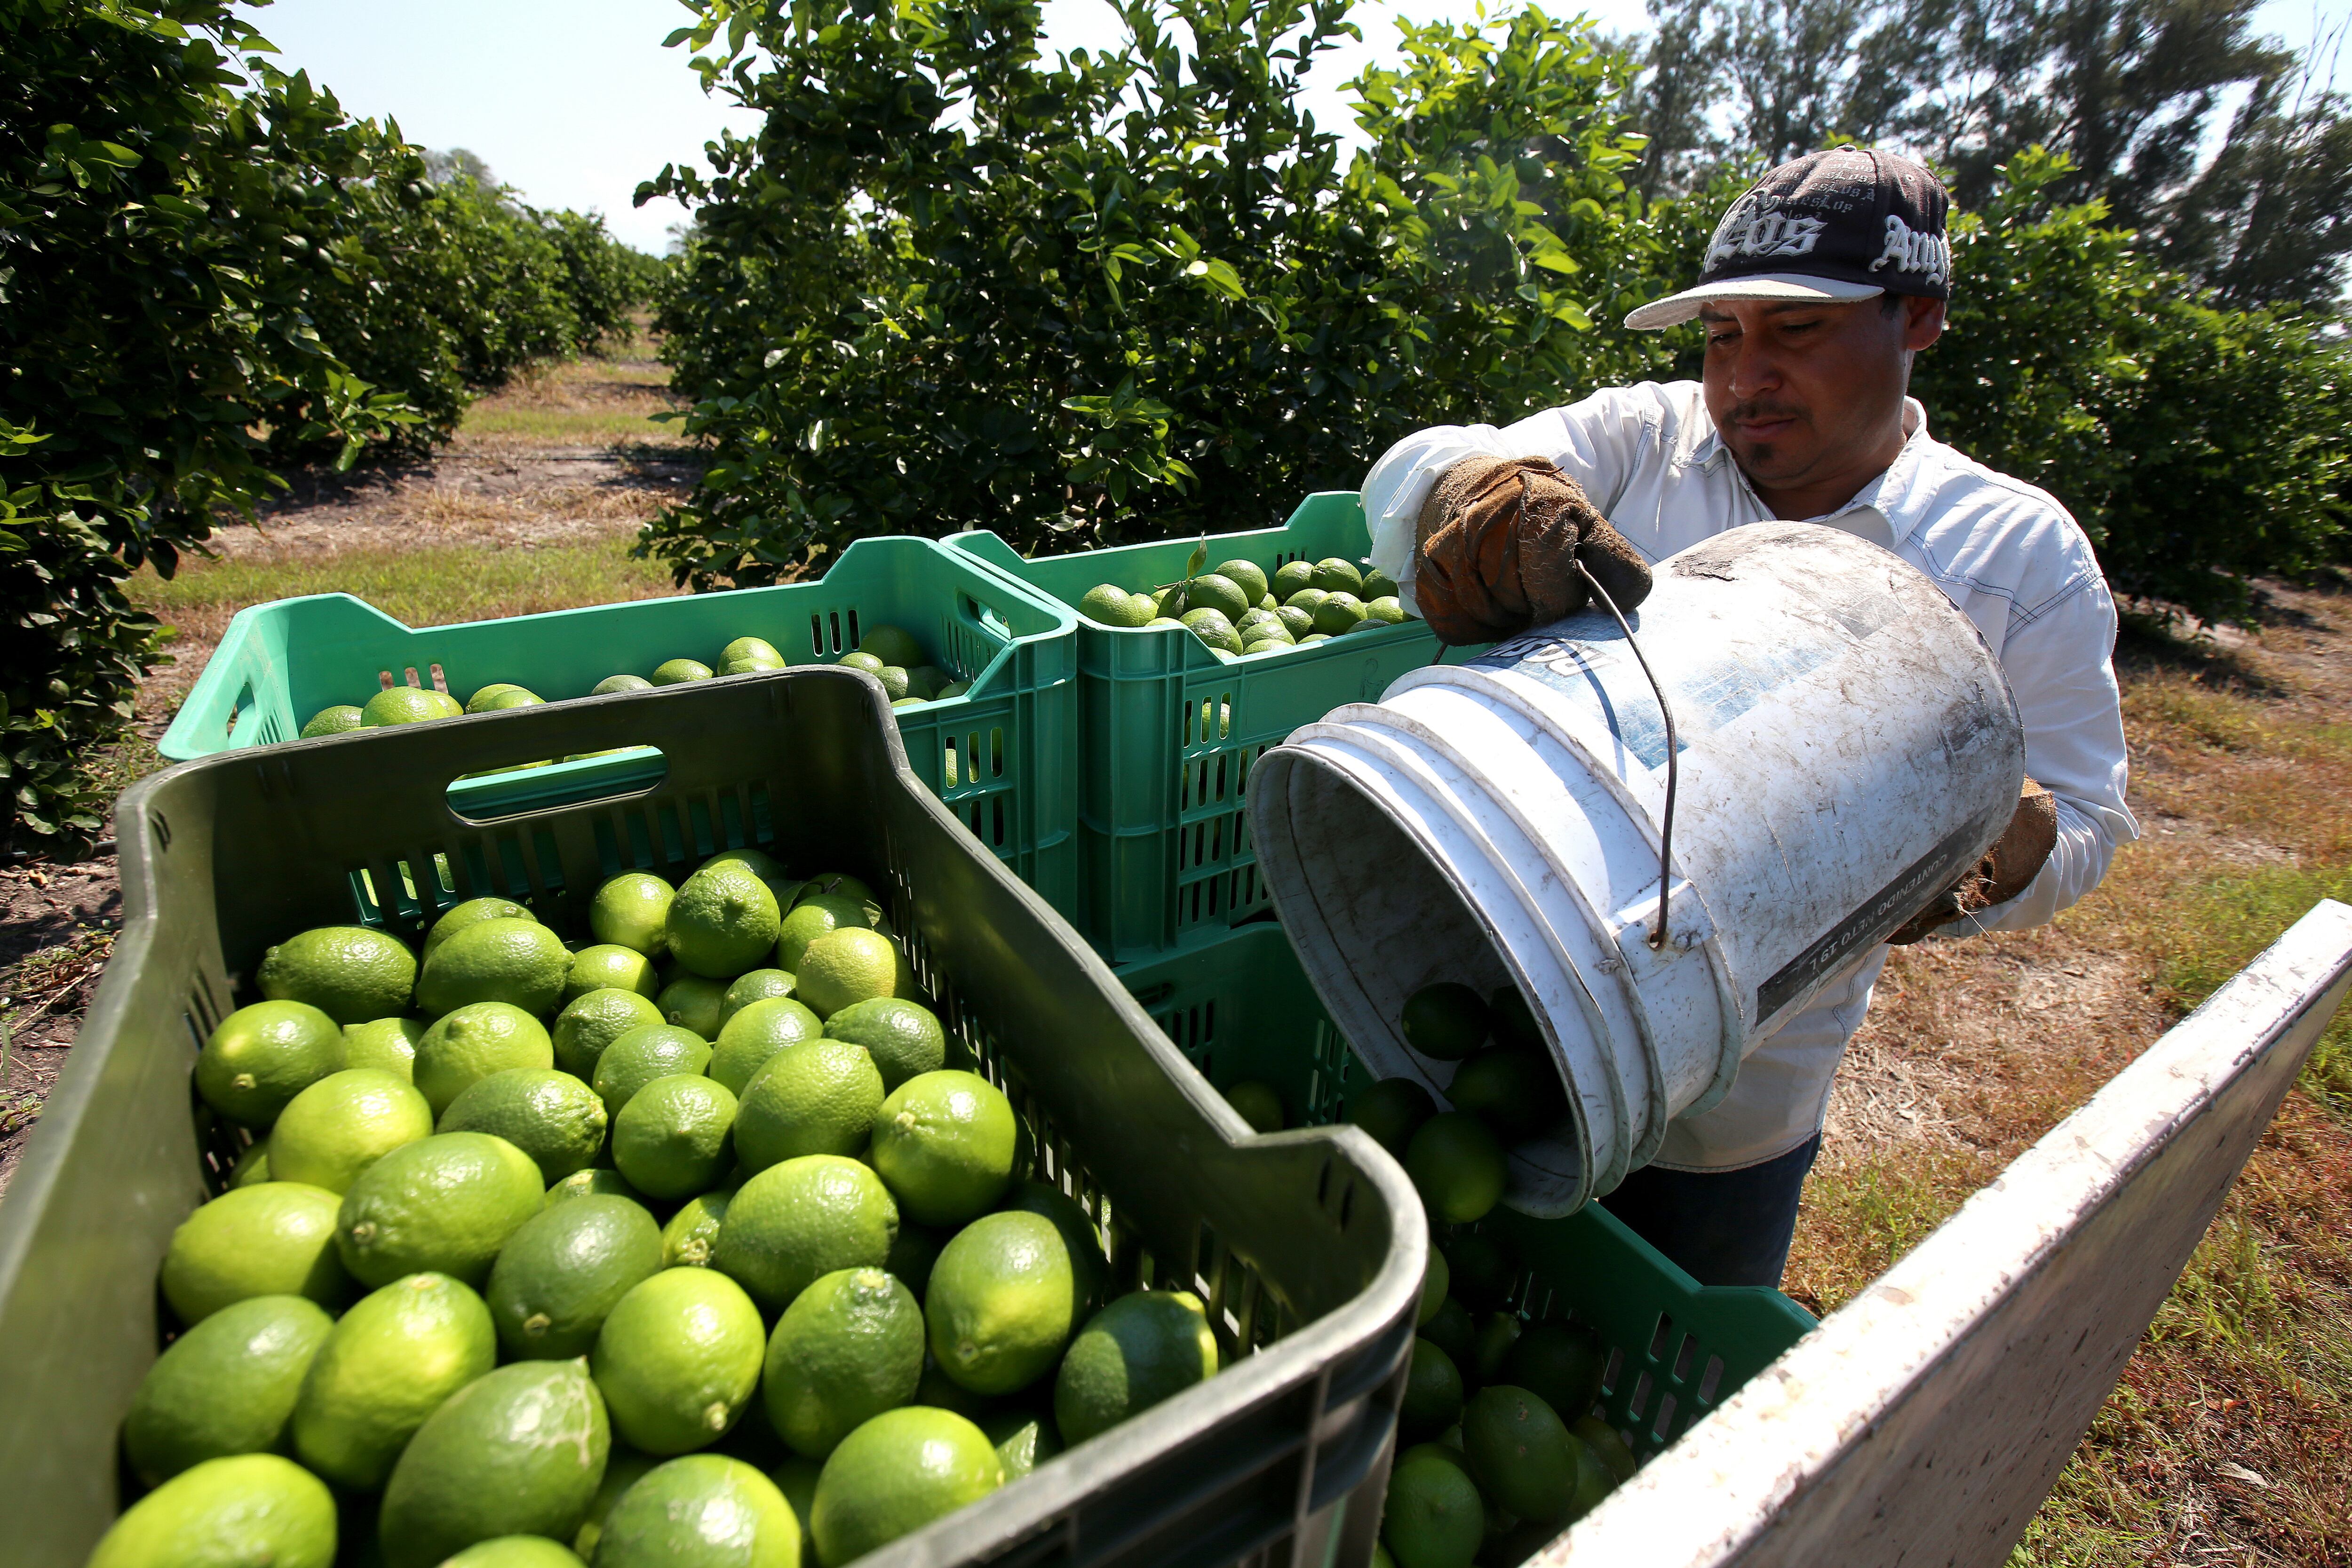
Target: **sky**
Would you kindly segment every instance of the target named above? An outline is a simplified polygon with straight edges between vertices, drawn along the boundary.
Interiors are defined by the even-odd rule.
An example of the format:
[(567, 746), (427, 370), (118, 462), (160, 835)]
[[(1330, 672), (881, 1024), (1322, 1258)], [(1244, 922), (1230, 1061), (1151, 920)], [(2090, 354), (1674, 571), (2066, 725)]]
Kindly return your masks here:
[[(698, 161), (702, 145), (728, 125), (749, 132), (758, 118), (704, 93), (681, 48), (663, 49), (662, 39), (691, 16), (677, 0), (278, 0), (249, 13), (289, 68), (306, 68), (357, 116), (396, 119), (408, 139), (436, 149), (467, 147), (534, 205), (601, 210), (616, 236), (646, 251), (661, 252), (682, 211), (668, 202), (632, 208), (635, 188), (669, 162)], [(1394, 61), (1394, 17), (1466, 20), (1476, 13), (1475, 0), (1365, 0), (1353, 13), (1367, 40), (1328, 55), (1310, 80), (1308, 101), (1319, 124), (1350, 132), (1340, 86), (1368, 65)], [(1118, 42), (1113, 16), (1102, 0), (1045, 0), (1047, 40), (1059, 47), (1101, 47)], [(2256, 26), (2300, 47), (2319, 29), (2352, 16), (2352, 0), (2267, 0)], [(1642, 0), (1589, 0), (1583, 8), (1609, 31), (1633, 30), (1644, 21)], [(1569, 14), (1571, 0), (1559, 0), (1551, 9)]]

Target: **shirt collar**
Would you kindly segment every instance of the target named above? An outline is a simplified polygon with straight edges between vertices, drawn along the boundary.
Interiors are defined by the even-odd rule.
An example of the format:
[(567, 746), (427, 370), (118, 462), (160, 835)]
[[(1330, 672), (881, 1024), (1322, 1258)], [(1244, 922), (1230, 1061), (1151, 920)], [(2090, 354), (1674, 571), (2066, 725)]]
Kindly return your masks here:
[[(1894, 544), (1900, 546), (1916, 529), (1930, 498), (1930, 488), (1922, 482), (1921, 474), (1927, 449), (1939, 445), (1929, 436), (1925, 407), (1916, 397), (1905, 397), (1906, 442), (1888, 468), (1842, 506), (1818, 519), (1803, 520), (1825, 521), (1863, 507), (1875, 508), (1887, 521)], [(1732, 459), (1710, 417), (1702, 421), (1706, 432), (1682, 459), (1688, 465), (1710, 468)]]

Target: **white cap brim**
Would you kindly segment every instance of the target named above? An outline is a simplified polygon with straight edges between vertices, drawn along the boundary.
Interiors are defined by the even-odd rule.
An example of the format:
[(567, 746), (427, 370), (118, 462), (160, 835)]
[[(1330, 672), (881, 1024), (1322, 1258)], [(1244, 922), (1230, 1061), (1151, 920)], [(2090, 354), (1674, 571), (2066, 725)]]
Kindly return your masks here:
[(1883, 295), (1883, 287), (1800, 274), (1757, 274), (1701, 285), (1652, 302), (1631, 311), (1624, 319), (1625, 328), (1655, 331), (1694, 319), (1704, 305), (1718, 301), (1748, 300), (1851, 302)]

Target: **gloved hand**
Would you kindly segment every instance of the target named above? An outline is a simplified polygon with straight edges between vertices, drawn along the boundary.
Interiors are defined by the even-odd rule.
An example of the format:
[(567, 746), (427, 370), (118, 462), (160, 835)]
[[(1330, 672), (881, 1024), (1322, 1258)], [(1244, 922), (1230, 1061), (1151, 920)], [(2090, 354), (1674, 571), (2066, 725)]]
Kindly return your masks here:
[(1887, 939), (1890, 944), (1905, 945), (1917, 942), (1934, 929), (2004, 902), (2025, 890), (2054, 849), (2057, 820), (2054, 796), (2029, 776), (2024, 780), (2018, 806), (2002, 836), (1967, 874)]
[(1441, 642), (1453, 645), (1498, 641), (1586, 608), (1590, 589), (1571, 561), (1580, 559), (1622, 611), (1629, 611), (1646, 598), (1653, 579), (1643, 557), (1597, 511), (1578, 484), (1544, 458), (1468, 458), (1444, 469), (1419, 513), (1413, 588), (1419, 612)]

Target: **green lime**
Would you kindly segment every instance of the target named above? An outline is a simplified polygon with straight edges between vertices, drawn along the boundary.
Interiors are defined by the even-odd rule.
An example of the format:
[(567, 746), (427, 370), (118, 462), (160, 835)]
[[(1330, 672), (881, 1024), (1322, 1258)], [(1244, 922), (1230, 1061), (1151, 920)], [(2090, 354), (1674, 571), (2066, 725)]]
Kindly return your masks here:
[(950, 678), (946, 671), (934, 665), (926, 664), (908, 668), (909, 695), (925, 700), (934, 699), (941, 689), (950, 683)]
[(1445, 1254), (1433, 1245), (1429, 1246), (1416, 1324), (1426, 1323), (1435, 1315), (1448, 1296), (1451, 1283), (1450, 1267)]
[(1104, 584), (1090, 590), (1083, 596), (1077, 606), (1083, 615), (1108, 626), (1131, 628), (1147, 625), (1157, 611), (1149, 597), (1129, 592), (1115, 584)]
[(1205, 609), (1215, 612), (1230, 622), (1237, 619), (1254, 605), (1260, 595), (1246, 593), (1239, 584), (1216, 573), (1207, 573), (1193, 578), (1185, 584), (1186, 606), (1185, 621), (1191, 626), (1191, 615)]
[(915, 1076), (942, 1068), (946, 1061), (946, 1037), (937, 1016), (915, 1001), (887, 996), (855, 1003), (833, 1012), (823, 1023), (823, 1033), (864, 1047), (874, 1059), (887, 1090), (895, 1090)]
[(512, 1359), (565, 1359), (587, 1353), (607, 1316), (625, 1294), (664, 1267), (663, 1238), (651, 1215), (639, 1204), (616, 1196), (591, 1196), (543, 1209), (512, 1232), (493, 1265), (485, 1296), (504, 1352)]
[(1286, 1124), (1286, 1111), (1279, 1091), (1271, 1085), (1261, 1080), (1248, 1079), (1229, 1085), (1223, 1092), (1228, 1102), (1257, 1133), (1279, 1131)]
[(893, 665), (887, 665), (876, 674), (877, 680), (882, 684), (885, 693), (893, 702), (919, 700), (909, 695), (910, 686), (908, 669)]
[(1250, 605), (1255, 605), (1269, 594), (1271, 585), (1263, 569), (1247, 560), (1233, 559), (1217, 564), (1211, 574), (1234, 584)]
[[(1457, 1234), (1447, 1245), (1445, 1256), (1449, 1269), (1449, 1292), (1473, 1310), (1493, 1310), (1507, 1305), (1520, 1271), (1519, 1259), (1510, 1243), (1490, 1230)], [(1515, 1379), (1525, 1386), (1537, 1386)]]
[(1484, 1541), (1487, 1526), (1486, 1510), (1479, 1490), (1461, 1465), (1433, 1452), (1416, 1451), (1400, 1458), (1390, 1476), (1381, 1523), (1383, 1539), (1399, 1568), (1469, 1568)]
[(198, 1056), (194, 1078), (199, 1093), (213, 1109), (231, 1120), (254, 1128), (268, 1128), (299, 1092), (342, 1068), (346, 1047), (338, 1023), (319, 1007), (299, 1001), (274, 1000), (255, 1004), (230, 1014), (210, 1036)]
[(1230, 619), (1218, 608), (1202, 606), (1188, 610), (1181, 619), (1183, 626), (1204, 645), (1223, 651), (1237, 654), (1242, 651), (1243, 644)]
[(801, 884), (799, 879), (789, 875), (782, 864), (771, 854), (755, 847), (747, 846), (737, 848), (722, 850), (710, 856), (698, 869), (704, 872), (730, 866), (748, 870), (769, 887), (777, 899), (780, 908), (788, 907), (791, 896), (796, 895)]
[(795, 1158), (761, 1171), (745, 1181), (730, 1200), (711, 1257), (712, 1266), (740, 1282), (766, 1310), (781, 1313), (813, 1280), (841, 1268), (884, 1266), (898, 1223), (898, 1208), (878, 1177), (864, 1164), (841, 1156), (820, 1154)]
[(603, 1145), (609, 1118), (603, 1102), (592, 1088), (574, 1075), (547, 1068), (520, 1068), (497, 1072), (473, 1082), (452, 1100), (436, 1122), (438, 1132), (471, 1131), (493, 1134), (515, 1145), (533, 1160), (544, 1183), (552, 1184), (593, 1163)]
[(1309, 580), (1310, 585), (1332, 593), (1345, 592), (1351, 595), (1361, 594), (1364, 577), (1357, 565), (1342, 558), (1332, 557), (1318, 561)]
[(562, 993), (562, 1001), (567, 1005), (580, 996), (602, 989), (615, 989), (635, 993), (651, 999), (659, 990), (653, 963), (637, 951), (616, 944), (596, 943), (572, 953)]
[(642, 1204), (643, 1196), (617, 1171), (602, 1167), (591, 1167), (572, 1173), (548, 1187), (541, 1202), (542, 1211), (575, 1199), (595, 1196), (614, 1196)]
[(1299, 638), (1297, 646), (1303, 647), (1332, 640), (1328, 635), (1320, 633), (1312, 633)]
[(1332, 636), (1343, 635), (1352, 630), (1365, 616), (1365, 605), (1353, 593), (1335, 592), (1328, 595), (1314, 610), (1314, 630)]
[(1570, 1431), (1592, 1454), (1613, 1482), (1620, 1483), (1631, 1479), (1639, 1467), (1639, 1462), (1622, 1436), (1600, 1414), (1589, 1413), (1570, 1423)]
[(446, 692), (399, 685), (383, 689), (362, 707), (362, 727), (377, 727), (458, 717), (465, 710)]
[(591, 930), (597, 942), (625, 946), (653, 959), (667, 953), (667, 918), (675, 895), (670, 884), (649, 872), (632, 869), (611, 878), (600, 887), (592, 900), (589, 918)]
[(556, 1018), (551, 1036), (555, 1065), (578, 1077), (591, 1079), (604, 1050), (618, 1037), (642, 1026), (664, 1024), (665, 1017), (656, 1002), (633, 990), (608, 988), (587, 993), (568, 1003)]
[(1483, 1217), (1500, 1200), (1507, 1181), (1507, 1159), (1499, 1142), (1484, 1123), (1467, 1112), (1456, 1111), (1435, 1116), (1412, 1135), (1404, 1163), (1434, 1224), (1470, 1224)]
[(795, 974), (808, 943), (818, 937), (842, 929), (871, 929), (875, 910), (863, 893), (818, 892), (803, 896), (782, 918), (774, 958), (777, 967)]
[(787, 972), (773, 968), (761, 968), (746, 972), (730, 982), (722, 995), (719, 1019), (721, 1031), (734, 1016), (755, 1001), (790, 998), (794, 987), (794, 977)]
[(663, 1461), (627, 1447), (625, 1443), (616, 1441), (612, 1446), (607, 1466), (578, 1531), (573, 1538), (572, 1550), (583, 1560), (593, 1560), (601, 1537), (603, 1525), (619, 1499), (638, 1480)]
[(1399, 595), (1401, 589), (1392, 576), (1377, 567), (1368, 566), (1363, 573), (1360, 594), (1368, 601), (1380, 597), (1393, 597)]
[(1446, 1091), (1454, 1109), (1479, 1116), (1506, 1144), (1521, 1142), (1557, 1123), (1569, 1111), (1559, 1075), (1547, 1055), (1496, 1046), (1475, 1053), (1458, 1066)]
[(467, 705), (466, 710), (468, 714), (504, 710), (529, 706), (544, 705), (545, 700), (521, 687), (509, 686), (486, 696), (478, 692)]
[(595, 1558), (600, 1568), (800, 1568), (803, 1554), (802, 1530), (795, 1514), (780, 1489), (755, 1467), (719, 1454), (696, 1454), (670, 1460), (651, 1471), (615, 1503), (603, 1523)]
[(405, 1013), (418, 972), (414, 953), (394, 937), (366, 926), (334, 926), (310, 929), (266, 950), (255, 983), (264, 999), (304, 1002), (321, 1010), (340, 1025), (361, 1023)]
[(307, 739), (346, 733), (362, 728), (365, 722), (363, 710), (352, 705), (336, 705), (320, 710), (301, 728), (299, 738)]
[(651, 676), (651, 684), (656, 688), (712, 679), (714, 673), (710, 667), (694, 659), (682, 658), (667, 660), (656, 668)]
[(828, 871), (819, 873), (809, 879), (794, 900), (795, 904), (822, 897), (839, 897), (851, 899), (867, 908), (869, 920), (879, 919), (879, 904), (868, 884), (845, 872)]
[(783, 664), (783, 657), (772, 644), (760, 637), (747, 636), (731, 640), (720, 652), (721, 663), (754, 658)]
[(446, 1559), (441, 1568), (584, 1568), (582, 1558), (572, 1550), (553, 1541), (532, 1535), (508, 1535), (477, 1542)]
[(722, 1186), (699, 1194), (681, 1205), (661, 1230), (663, 1267), (709, 1267), (733, 1189)]
[(1441, 982), (1423, 987), (1407, 999), (1402, 1010), (1400, 1026), (1407, 1044), (1423, 1055), (1438, 1060), (1457, 1061), (1465, 1058), (1484, 1044), (1493, 1029), (1493, 1016), (1486, 1004), (1471, 987), (1455, 983)]
[(497, 1338), (489, 1312), (475, 1291), (445, 1274), (424, 1272), (405, 1277), (361, 1299), (334, 1325), (312, 1361), (292, 1413), (291, 1432), (295, 1455), (316, 1474), (346, 1489), (373, 1489), (383, 1484), (403, 1447), (446, 1399), (491, 1370), (497, 1360)]
[(84, 1568), (241, 1568), (247, 1564), (267, 1564), (268, 1568), (332, 1568), (337, 1553), (336, 1502), (325, 1485), (290, 1460), (268, 1453), (209, 1459), (180, 1473), (130, 1507), (110, 1527), (91, 1553)]
[(736, 1281), (713, 1269), (664, 1268), (631, 1289), (607, 1316), (589, 1358), (619, 1436), (644, 1452), (666, 1457), (708, 1447), (728, 1433), (756, 1390), (763, 1357), (765, 1333), (758, 1310)]
[(873, 655), (856, 649), (842, 655), (834, 661), (836, 665), (859, 669), (866, 673), (878, 675), (886, 666), (885, 661)]
[(1529, 1391), (1504, 1384), (1485, 1388), (1468, 1402), (1461, 1420), (1466, 1468), (1484, 1496), (1496, 1506), (1519, 1518), (1549, 1521), (1559, 1519), (1575, 1500), (1580, 1446), (1549, 1405)]
[(669, 910), (666, 927), (670, 952), (687, 971), (710, 978), (729, 980), (762, 964), (778, 939), (782, 917), (773, 894), (764, 881), (741, 865), (725, 864), (695, 872), (677, 890)]
[(929, 1278), (946, 1238), (936, 1230), (902, 1221), (885, 1260), (885, 1269), (906, 1285), (919, 1301), (927, 1290)]
[(811, 1529), (811, 1519), (815, 1488), (821, 1474), (821, 1468), (817, 1463), (795, 1455), (788, 1455), (768, 1470), (769, 1477), (786, 1500), (801, 1527), (803, 1541), (807, 1543), (806, 1556), (813, 1564), (815, 1554)]
[(437, 1017), (477, 1003), (505, 1003), (534, 1016), (552, 1013), (562, 999), (572, 957), (554, 932), (533, 920), (508, 917), (477, 921), (452, 932), (425, 963), (416, 984), (419, 1010)]
[(1449, 1296), (1427, 1320), (1418, 1325), (1419, 1335), (1442, 1348), (1458, 1367), (1475, 1364), (1477, 1331), (1475, 1321), (1460, 1301)]
[(1017, 1183), (1001, 1205), (1007, 1210), (1036, 1214), (1053, 1222), (1062, 1235), (1073, 1266), (1080, 1313), (1089, 1312), (1098, 1306), (1108, 1274), (1108, 1259), (1098, 1224), (1078, 1202), (1056, 1187), (1041, 1181), (1026, 1180)]
[(1528, 1005), (1516, 986), (1507, 984), (1492, 993), (1487, 1001), (1496, 1045), (1541, 1055), (1547, 1051), (1544, 1035)]
[(1566, 1419), (1577, 1420), (1591, 1412), (1601, 1393), (1609, 1349), (1591, 1329), (1551, 1319), (1527, 1326), (1503, 1363), (1503, 1381), (1531, 1392)]
[(383, 1496), (378, 1528), (386, 1568), (431, 1568), (476, 1542), (522, 1533), (571, 1540), (586, 1513), (611, 1449), (611, 1429), (596, 1389), (577, 1361), (530, 1361), (499, 1367), (461, 1389), (431, 1415), (400, 1456)]
[(239, 1154), (232, 1169), (226, 1187), (231, 1190), (270, 1181), (267, 1139), (247, 1145)]
[(930, 1346), (943, 1372), (962, 1388), (994, 1396), (1017, 1392), (1052, 1370), (1069, 1338), (1078, 1308), (1078, 1285), (1066, 1245), (1058, 1227), (1040, 1215), (1013, 1211), (986, 1215), (961, 1230), (941, 1251), (929, 1280), (925, 1303)]
[(885, 625), (868, 627), (857, 644), (859, 651), (880, 658), (885, 664), (910, 668), (925, 662), (922, 647), (911, 635), (898, 627)]
[(168, 1345), (140, 1384), (122, 1425), (123, 1449), (134, 1471), (152, 1487), (205, 1460), (278, 1448), (309, 1366), (333, 1321), (318, 1304), (297, 1295), (250, 1297), (213, 1313)]
[(278, 1120), (269, 1139), (272, 1179), (302, 1183), (341, 1194), (382, 1155), (433, 1133), (433, 1113), (425, 1097), (403, 1079), (386, 1071), (352, 1068), (328, 1075), (296, 1096)]
[(995, 1447), (1008, 1482), (1024, 1478), (1061, 1453), (1064, 1446), (1051, 1418), (1028, 1410), (1015, 1408), (997, 1411), (983, 1416), (979, 1424)]
[(1367, 598), (1365, 605), (1365, 621), (1381, 625), (1401, 625), (1406, 618), (1405, 612), (1399, 599), (1391, 595)]
[(479, 1132), (441, 1133), (394, 1150), (365, 1171), (342, 1199), (336, 1226), (336, 1247), (345, 1268), (363, 1284), (377, 1289), (411, 1273), (445, 1272), (474, 1288), (484, 1282), (499, 1248), (514, 1230), (541, 1208), (544, 1193), (538, 1168), (523, 1152), (500, 1138)]
[(413, 1068), (414, 1082), (438, 1117), (467, 1089), (492, 1075), (517, 1068), (551, 1068), (554, 1059), (551, 1042), (545, 1027), (525, 1008), (502, 1001), (480, 1001), (460, 1006), (439, 1018), (419, 1041)]
[(1329, 595), (1325, 589), (1307, 586), (1284, 597), (1282, 607), (1295, 608), (1306, 614), (1311, 622), (1314, 613)]
[(916, 1405), (881, 1414), (852, 1432), (824, 1463), (812, 1503), (812, 1525), (819, 1558), (829, 1568), (837, 1568), (988, 1495), (1003, 1484), (1003, 1468), (986, 1435), (968, 1419), (945, 1410)]
[(629, 1099), (614, 1120), (612, 1145), (614, 1164), (635, 1187), (656, 1200), (678, 1201), (709, 1189), (735, 1163), (730, 1131), (737, 1111), (737, 1098), (723, 1085), (699, 1075), (674, 1075), (653, 1079)]
[(615, 1117), (634, 1095), (655, 1079), (674, 1075), (701, 1073), (710, 1060), (711, 1047), (690, 1031), (671, 1024), (641, 1025), (614, 1039), (599, 1057), (594, 1068), (593, 1086), (611, 1117)]
[(1017, 1120), (1005, 1095), (976, 1074), (942, 1069), (912, 1077), (883, 1100), (872, 1122), (872, 1163), (908, 1218), (923, 1224), (952, 1226), (972, 1220), (993, 1205), (1010, 1184), (1013, 1169)]
[(591, 696), (604, 696), (625, 692), (653, 689), (653, 683), (643, 677), (632, 674), (617, 674), (600, 680), (592, 689)]
[(525, 690), (526, 689), (510, 682), (492, 682), (477, 689), (465, 703), (465, 711), (469, 714), (487, 710), (489, 700), (504, 693)]
[(339, 1194), (300, 1183), (273, 1181), (229, 1191), (196, 1208), (174, 1231), (161, 1268), (161, 1290), (182, 1323), (190, 1327), (234, 1302), (262, 1295), (299, 1295), (331, 1309), (340, 1305), (351, 1284), (335, 1246)]
[[(801, 1156), (816, 1154), (856, 1155), (865, 1149), (886, 1101), (880, 1075), (866, 1050), (848, 1042), (820, 1037), (777, 1049), (750, 1078), (736, 1119), (736, 1149), (746, 1171), (758, 1172)], [(760, 1004), (760, 1007), (789, 1007), (794, 1003)]]
[(1076, 1445), (1216, 1374), (1219, 1352), (1202, 1302), (1189, 1291), (1139, 1291), (1116, 1300), (1094, 1317), (1071, 1342), (1055, 1382), (1054, 1405), (1056, 1427), (1066, 1442)]
[(788, 1047), (818, 1037), (824, 1026), (805, 1005), (790, 997), (770, 997), (750, 1004), (721, 1026), (709, 1069), (709, 1076), (740, 1095), (772, 1058)]
[(343, 1026), (345, 1067), (355, 1068), (373, 1068), (392, 1073), (405, 1082), (413, 1082), (415, 1049), (430, 1026), (427, 1020), (406, 1017), (388, 1017)]
[(440, 915), (426, 933), (419, 952), (420, 960), (428, 960), (449, 937), (468, 926), (497, 919), (536, 920), (526, 906), (503, 898), (483, 897), (460, 902)]
[(1405, 1436), (1414, 1437), (1433, 1436), (1454, 1425), (1461, 1417), (1465, 1395), (1463, 1375), (1444, 1350), (1423, 1337), (1413, 1341), (1399, 1418)]
[(877, 1415), (910, 1402), (919, 1383), (926, 1342), (922, 1309), (905, 1285), (880, 1268), (862, 1268), (830, 1272), (808, 1285), (782, 1313), (766, 1352), (763, 1386), (768, 1413), (779, 1435), (797, 1453), (814, 1459), (824, 1458), (851, 1431)]
[(727, 982), (682, 972), (665, 984), (656, 1000), (656, 1005), (668, 1023), (688, 1030), (706, 1042), (714, 1041), (719, 1032)]
[(808, 942), (793, 971), (796, 980), (796, 996), (822, 1018), (856, 1003), (898, 994), (912, 986), (900, 984), (912, 978), (895, 942), (877, 931), (861, 928), (838, 929)]
[(1313, 563), (1301, 560), (1286, 563), (1277, 567), (1269, 584), (1269, 592), (1278, 599), (1286, 600), (1291, 595), (1310, 586), (1314, 570)]

